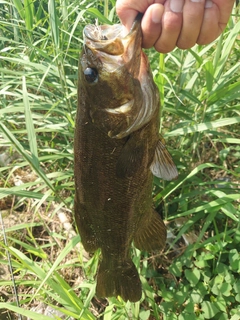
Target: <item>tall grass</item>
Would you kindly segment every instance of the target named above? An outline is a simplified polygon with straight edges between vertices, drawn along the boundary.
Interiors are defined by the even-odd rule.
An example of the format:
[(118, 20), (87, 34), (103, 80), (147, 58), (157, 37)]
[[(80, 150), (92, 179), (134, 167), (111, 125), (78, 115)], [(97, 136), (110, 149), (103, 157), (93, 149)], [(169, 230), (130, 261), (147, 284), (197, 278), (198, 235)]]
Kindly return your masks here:
[[(85, 25), (98, 19), (99, 23), (114, 23), (118, 21), (115, 12), (115, 1), (66, 1), (44, 0), (37, 2), (13, 0), (0, 2), (0, 131), (0, 205), (5, 223), (14, 216), (20, 215), (22, 220), (6, 226), (7, 243), (0, 242), (0, 261), (3, 267), (8, 265), (5, 252), (10, 253), (19, 295), (19, 307), (11, 293), (12, 279), (0, 279), (0, 291), (8, 293), (1, 297), (0, 307), (11, 320), (17, 314), (34, 319), (51, 319), (46, 315), (41, 315), (30, 308), (42, 302), (63, 313), (65, 319), (193, 319), (240, 319), (240, 263), (240, 225), (239, 195), (240, 159), (240, 50), (239, 33), (240, 29), (239, 12), (236, 7), (223, 35), (216, 41), (206, 46), (196, 46), (190, 50), (182, 51), (177, 49), (166, 55), (148, 50), (154, 76), (160, 92), (162, 105), (161, 129), (180, 173), (178, 180), (169, 183), (155, 179), (153, 193), (154, 203), (168, 224), (169, 240), (164, 253), (145, 253), (132, 248), (134, 261), (140, 271), (143, 288), (142, 300), (134, 304), (114, 298), (103, 300), (95, 298), (95, 277), (99, 256), (99, 251), (86, 261), (78, 236), (71, 238), (61, 230), (52, 229), (52, 223), (57, 220), (57, 213), (62, 210), (70, 214), (73, 208), (74, 189), (73, 174), (73, 137), (75, 124), (78, 60), (82, 45), (82, 32)], [(79, 272), (81, 281), (73, 286), (70, 273)], [(40, 229), (44, 234), (44, 242), (36, 234)], [(20, 183), (16, 179), (20, 174)], [(26, 172), (30, 178), (25, 177)]]

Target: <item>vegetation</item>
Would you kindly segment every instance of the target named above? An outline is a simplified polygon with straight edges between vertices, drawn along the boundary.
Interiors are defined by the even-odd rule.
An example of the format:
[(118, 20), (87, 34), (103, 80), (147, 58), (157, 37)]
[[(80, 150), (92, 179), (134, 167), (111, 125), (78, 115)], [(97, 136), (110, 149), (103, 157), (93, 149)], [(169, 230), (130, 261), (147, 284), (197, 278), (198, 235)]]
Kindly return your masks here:
[[(137, 303), (124, 302), (121, 298), (99, 299), (95, 297), (95, 277), (100, 253), (87, 258), (81, 246), (80, 237), (71, 228), (74, 192), (73, 167), (73, 141), (76, 106), (78, 59), (82, 44), (82, 32), (85, 25), (98, 19), (99, 23), (118, 23), (114, 7), (116, 1), (76, 0), (44, 0), (32, 2), (28, 0), (0, 0), (0, 102), (0, 208), (5, 227), (0, 232), (0, 319), (60, 319), (62, 313), (64, 319), (164, 319), (168, 320), (199, 319), (235, 320), (240, 319), (240, 192), (239, 184), (240, 168), (240, 72), (239, 9), (235, 8), (225, 32), (217, 41), (206, 46), (196, 46), (190, 50), (183, 51), (176, 49), (171, 53), (164, 55), (148, 50), (154, 77), (160, 91), (162, 103), (161, 129), (180, 173), (178, 179), (169, 183), (155, 179), (153, 198), (158, 211), (163, 215), (168, 227), (168, 242), (164, 252), (145, 253), (132, 248), (134, 262), (140, 271), (143, 288), (142, 300)], [(50, 308), (52, 315), (39, 313), (39, 305)], [(8, 257), (11, 261), (14, 278), (10, 277)], [(58, 315), (54, 310), (62, 311)]]

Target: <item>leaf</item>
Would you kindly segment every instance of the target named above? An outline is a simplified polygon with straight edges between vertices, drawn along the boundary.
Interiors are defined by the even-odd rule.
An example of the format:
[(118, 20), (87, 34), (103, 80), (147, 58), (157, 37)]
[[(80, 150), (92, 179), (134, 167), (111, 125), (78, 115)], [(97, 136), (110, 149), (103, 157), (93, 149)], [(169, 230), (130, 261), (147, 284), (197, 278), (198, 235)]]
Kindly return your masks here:
[(40, 164), (38, 159), (37, 142), (34, 128), (32, 116), (29, 102), (27, 90), (26, 85), (26, 79), (24, 76), (22, 80), (23, 92), (23, 99), (26, 122), (26, 125), (29, 143), (30, 150), (32, 154), (32, 161), (34, 162), (34, 166), (37, 168), (39, 168)]
[(112, 22), (109, 20), (103, 15), (101, 13), (98, 9), (94, 8), (88, 8), (86, 11), (98, 19), (99, 19), (99, 22), (107, 24), (112, 25)]
[(215, 294), (215, 295), (220, 296), (222, 295), (227, 297), (230, 296), (232, 288), (231, 284), (224, 282), (225, 283), (220, 283), (213, 286), (211, 291)]
[(206, 319), (212, 319), (215, 315), (219, 313), (220, 311), (216, 305), (215, 303), (212, 303), (208, 301), (203, 301), (201, 305), (201, 308)]
[(59, 48), (59, 43), (60, 45), (59, 38), (59, 25), (57, 13), (56, 9), (56, 5), (55, 0), (48, 0), (48, 7), (50, 23), (52, 34), (53, 41), (55, 45), (56, 48)]
[(165, 134), (164, 137), (171, 137), (180, 135), (187, 134), (195, 132), (200, 132), (221, 127), (230, 125), (238, 123), (240, 123), (240, 117), (234, 117), (230, 118), (225, 118), (210, 122), (202, 123), (191, 126), (186, 127), (177, 129), (172, 131)]
[(218, 62), (217, 60), (217, 66), (215, 72), (215, 78), (218, 79), (219, 79), (224, 68), (228, 60), (229, 56), (230, 53), (235, 42), (236, 38), (239, 34), (240, 30), (240, 21), (238, 21), (229, 33), (229, 34), (223, 46), (220, 43), (221, 47), (221, 56), (219, 60)]
[(219, 290), (222, 295), (227, 297), (230, 296), (232, 288), (231, 284), (227, 283), (221, 283), (223, 284), (219, 285)]
[(141, 312), (140, 310), (139, 316), (140, 320), (148, 320), (150, 316), (150, 311), (148, 310), (142, 310)]
[(28, 31), (32, 31), (33, 27), (33, 19), (34, 11), (33, 13), (34, 9), (33, 2), (32, 0), (24, 0), (25, 17), (25, 19), (26, 27)]
[(240, 320), (240, 312), (239, 312), (235, 314), (229, 319), (232, 320)]
[[(37, 262), (30, 259), (23, 253), (17, 249), (12, 247), (8, 249), (10, 250), (12, 256), (15, 256), (17, 260), (21, 263), (22, 267), (34, 274), (41, 282), (40, 286), (38, 290), (42, 287), (44, 283), (51, 289), (50, 290), (45, 288), (46, 293), (56, 301), (64, 306), (70, 310), (73, 310), (72, 314), (76, 317), (78, 316), (82, 319), (88, 319), (95, 320), (94, 316), (90, 312), (83, 304), (81, 300), (71, 288), (69, 284), (56, 272), (56, 267), (73, 248), (79, 241), (79, 236), (72, 238), (60, 254), (54, 264), (49, 270), (45, 270), (44, 265), (42, 262), (39, 265)], [(48, 318), (45, 319), (48, 320)]]
[(218, 139), (213, 139), (213, 141), (219, 141), (231, 144), (235, 144), (240, 145), (240, 139), (234, 138), (216, 138)]
[(207, 89), (210, 93), (211, 92), (213, 84), (213, 82), (214, 70), (212, 61), (208, 60), (204, 65), (204, 66), (206, 73), (206, 83)]
[(197, 286), (195, 285), (199, 282), (200, 278), (200, 271), (196, 268), (192, 268), (194, 269), (186, 269), (184, 273), (185, 273), (186, 278), (189, 282), (191, 285), (192, 286)]
[[(165, 72), (165, 67), (164, 54), (159, 53), (159, 71), (157, 75), (157, 83), (160, 95), (160, 105), (163, 106), (164, 104), (164, 87), (165, 79), (163, 75)], [(161, 125), (160, 127), (160, 133), (161, 131)], [(161, 120), (161, 115), (160, 118)], [(161, 110), (160, 112), (162, 112)]]
[(172, 263), (169, 269), (169, 270), (174, 276), (179, 277), (181, 276), (182, 272), (182, 265), (181, 261), (176, 261)]
[(231, 249), (229, 253), (229, 259), (230, 265), (232, 270), (236, 272), (240, 272), (240, 253), (236, 250), (238, 249)]
[(240, 280), (236, 281), (233, 285), (233, 288), (237, 294), (235, 296), (236, 302), (237, 300), (240, 304)]
[(50, 317), (40, 314), (34, 312), (29, 310), (27, 310), (23, 308), (17, 307), (9, 303), (1, 303), (0, 301), (0, 309), (5, 309), (10, 310), (16, 313), (16, 314), (20, 314), (34, 320), (52, 320), (52, 317)]
[[(25, 11), (21, 0), (13, 0), (13, 2), (15, 6), (15, 9), (16, 7), (18, 13), (22, 20), (24, 20), (25, 16)], [(7, 3), (9, 3), (8, 1)]]
[(196, 266), (197, 267), (201, 269), (202, 269), (209, 266), (207, 262), (208, 261), (204, 259), (200, 259), (201, 257), (200, 255), (198, 258), (199, 260), (194, 261), (194, 263)]
[(227, 84), (222, 88), (220, 88), (216, 90), (209, 96), (208, 100), (208, 104), (211, 105), (217, 102), (222, 99), (226, 101), (227, 97), (231, 97), (230, 101), (234, 99), (236, 96), (236, 99), (239, 95), (240, 89), (240, 82), (236, 82), (232, 84)]
[(197, 290), (193, 290), (190, 295), (190, 302), (191, 300), (194, 304), (198, 304), (202, 302), (203, 298), (203, 297)]
[(42, 282), (35, 293), (34, 292), (34, 297), (37, 296), (38, 292), (40, 291), (42, 287), (48, 280), (52, 275), (52, 274), (60, 263), (66, 256), (76, 245), (78, 242), (79, 244), (80, 239), (79, 235), (70, 240), (69, 242), (60, 253), (59, 255), (54, 262), (47, 274), (43, 277), (41, 277)]
[(183, 290), (178, 290), (174, 295), (173, 300), (180, 305), (181, 305), (185, 302), (183, 301), (186, 301), (188, 297), (187, 286), (185, 286), (181, 289)]
[(11, 132), (4, 124), (0, 122), (0, 128), (2, 132), (6, 137), (14, 146), (18, 152), (19, 152), (34, 169), (37, 174), (43, 179), (48, 187), (54, 191), (55, 191), (50, 180), (48, 179), (46, 175), (38, 165), (36, 165), (36, 161), (30, 156), (20, 143)]
[(218, 319), (219, 320), (229, 320), (228, 314), (224, 312), (222, 312)]
[(108, 306), (105, 308), (103, 319), (104, 320), (112, 320), (112, 317), (114, 306), (115, 308), (114, 304), (112, 304)]

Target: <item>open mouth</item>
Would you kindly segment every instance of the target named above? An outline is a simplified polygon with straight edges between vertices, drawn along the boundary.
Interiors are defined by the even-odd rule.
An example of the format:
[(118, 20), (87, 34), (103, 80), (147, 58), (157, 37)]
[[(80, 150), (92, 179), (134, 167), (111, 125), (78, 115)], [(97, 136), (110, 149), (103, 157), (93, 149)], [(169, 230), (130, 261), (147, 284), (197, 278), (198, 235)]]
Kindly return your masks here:
[(136, 46), (139, 47), (139, 42), (141, 42), (141, 38), (140, 19), (134, 21), (133, 25), (129, 33), (128, 33), (123, 25), (119, 24), (111, 25), (112, 26), (106, 25), (87, 25), (84, 29), (84, 41), (87, 46), (92, 50), (103, 52), (107, 54), (115, 56), (117, 55), (121, 55), (131, 47), (132, 48), (131, 52), (136, 50)]
[(117, 38), (123, 38), (123, 30), (122, 25), (111, 25), (113, 26), (105, 25), (100, 25), (102, 26), (94, 25), (87, 25), (84, 29), (84, 34), (86, 38), (92, 41), (96, 42), (100, 41), (103, 43), (112, 41)]

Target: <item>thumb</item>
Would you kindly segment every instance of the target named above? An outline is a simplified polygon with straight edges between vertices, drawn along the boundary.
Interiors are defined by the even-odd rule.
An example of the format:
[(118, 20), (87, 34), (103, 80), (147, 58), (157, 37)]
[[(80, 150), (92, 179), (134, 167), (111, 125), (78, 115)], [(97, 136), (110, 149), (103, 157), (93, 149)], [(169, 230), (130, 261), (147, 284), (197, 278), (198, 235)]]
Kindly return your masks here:
[(139, 12), (144, 13), (149, 5), (147, 0), (143, 1), (135, 0), (117, 0), (116, 7), (116, 11), (119, 18), (128, 31), (130, 31), (132, 24), (136, 17)]

